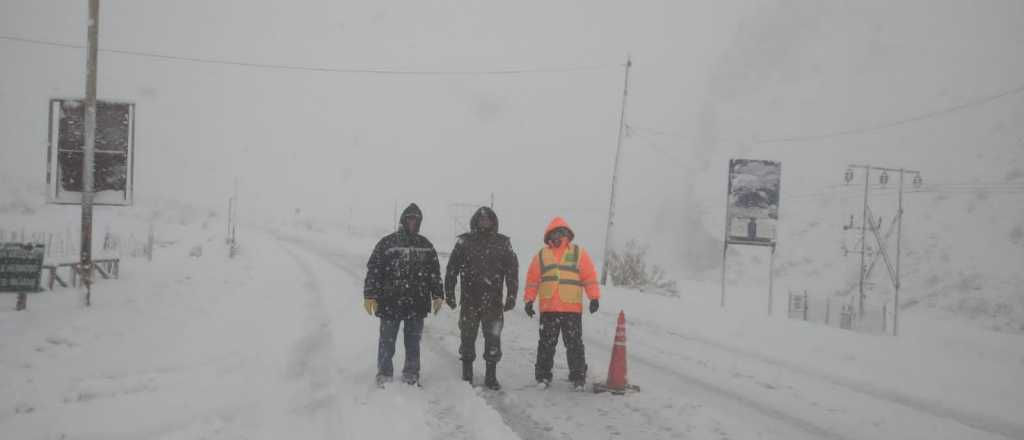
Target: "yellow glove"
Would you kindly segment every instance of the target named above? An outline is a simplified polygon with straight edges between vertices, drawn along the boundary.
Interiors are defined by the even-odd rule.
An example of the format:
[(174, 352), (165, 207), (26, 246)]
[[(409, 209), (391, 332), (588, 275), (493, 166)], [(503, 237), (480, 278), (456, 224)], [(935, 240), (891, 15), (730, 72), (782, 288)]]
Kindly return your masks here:
[(377, 309), (377, 301), (374, 299), (364, 299), (364, 307), (369, 315), (374, 316)]
[(441, 298), (434, 298), (432, 301), (432, 310), (435, 315), (437, 314), (441, 307), (443, 303), (443, 299)]

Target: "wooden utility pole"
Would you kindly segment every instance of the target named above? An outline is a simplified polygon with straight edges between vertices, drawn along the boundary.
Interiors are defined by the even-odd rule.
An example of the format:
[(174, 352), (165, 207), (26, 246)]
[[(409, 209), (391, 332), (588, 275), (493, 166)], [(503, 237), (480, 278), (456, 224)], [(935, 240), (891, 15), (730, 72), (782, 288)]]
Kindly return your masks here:
[(92, 259), (91, 255), (94, 187), (94, 166), (97, 100), (98, 33), (99, 25), (99, 0), (89, 0), (88, 43), (87, 53), (85, 106), (84, 119), (84, 137), (82, 179), (81, 223), (81, 244), (80, 267), (82, 280), (86, 289), (85, 306), (91, 306), (91, 289)]
[(603, 254), (601, 276), (601, 284), (605, 285), (607, 281), (608, 271), (608, 261), (612, 244), (616, 198), (617, 180), (620, 162), (622, 142), (625, 130), (625, 119), (629, 82), (629, 76), (631, 65), (631, 56), (627, 54), (627, 60), (624, 70), (624, 84), (621, 109), (616, 151), (613, 168), (613, 173), (611, 185), (609, 210)]

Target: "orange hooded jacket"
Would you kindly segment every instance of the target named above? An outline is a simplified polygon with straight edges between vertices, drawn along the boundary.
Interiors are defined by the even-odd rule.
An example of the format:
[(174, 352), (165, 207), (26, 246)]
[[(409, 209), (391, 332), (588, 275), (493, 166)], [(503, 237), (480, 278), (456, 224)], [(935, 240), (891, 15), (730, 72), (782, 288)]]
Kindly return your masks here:
[[(580, 254), (578, 263), (579, 277), (587, 296), (591, 300), (598, 300), (600, 296), (600, 289), (597, 278), (597, 274), (590, 256), (581, 246), (578, 250)], [(541, 280), (541, 270), (539, 258), (539, 252), (533, 256), (528, 270), (524, 295), (524, 302), (532, 302), (537, 298)], [(549, 300), (541, 299), (539, 307), (539, 312), (561, 312), (582, 313), (582, 303), (563, 303), (560, 299), (556, 285), (554, 293)], [(560, 217), (555, 217), (546, 228), (544, 236), (545, 240), (550, 232), (559, 227), (563, 227), (570, 230), (570, 237), (566, 239), (557, 247), (551, 247), (549, 243), (544, 244), (550, 248), (556, 259), (560, 260), (571, 244), (573, 234), (566, 221)]]

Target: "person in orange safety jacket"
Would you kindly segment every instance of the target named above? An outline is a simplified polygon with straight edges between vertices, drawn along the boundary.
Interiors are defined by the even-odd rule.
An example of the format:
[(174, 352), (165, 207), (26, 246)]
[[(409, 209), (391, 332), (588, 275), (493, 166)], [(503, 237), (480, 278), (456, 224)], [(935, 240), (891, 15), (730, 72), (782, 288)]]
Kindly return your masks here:
[(570, 373), (570, 380), (577, 391), (582, 391), (585, 386), (587, 367), (582, 336), (582, 301), (584, 292), (589, 299), (589, 311), (594, 314), (599, 308), (600, 289), (592, 259), (583, 248), (573, 243), (574, 233), (562, 217), (555, 217), (545, 230), (544, 239), (545, 245), (533, 258), (528, 269), (524, 297), (526, 314), (532, 318), (535, 314), (534, 303), (539, 298), (540, 323), (535, 375), (539, 388), (548, 388), (552, 379), (552, 367), (558, 339), (560, 332), (565, 345)]

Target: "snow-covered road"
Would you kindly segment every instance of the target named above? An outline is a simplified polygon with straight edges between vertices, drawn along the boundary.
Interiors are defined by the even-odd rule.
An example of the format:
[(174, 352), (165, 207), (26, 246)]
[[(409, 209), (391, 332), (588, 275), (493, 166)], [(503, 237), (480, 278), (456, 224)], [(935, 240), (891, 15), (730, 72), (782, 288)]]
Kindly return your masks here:
[[(957, 367), (947, 372), (928, 370), (901, 379), (907, 386), (842, 367), (875, 365), (872, 357), (904, 342), (759, 319), (727, 323), (729, 315), (714, 308), (685, 310), (690, 302), (614, 288), (606, 288), (600, 313), (583, 316), (590, 382), (604, 380), (618, 311), (627, 311), (630, 380), (643, 390), (627, 397), (570, 392), (563, 347), (556, 357), (554, 387), (543, 392), (534, 388), (533, 373), (538, 321), (523, 315), (521, 305), (506, 315), (499, 375), (505, 390), (495, 393), (468, 386), (459, 379), (457, 311), (446, 309), (426, 321), (422, 355), (422, 389), (395, 384), (382, 391), (373, 386), (378, 320), (367, 316), (362, 307), (362, 281), (369, 245), (353, 237), (302, 233), (292, 230), (250, 231), (241, 255), (229, 260), (214, 233), (199, 230), (185, 231), (152, 262), (128, 258), (122, 269), (122, 279), (98, 283), (92, 308), (81, 308), (79, 292), (69, 288), (33, 295), (27, 313), (0, 309), (0, 437), (23, 439), (333, 439), (715, 439), (979, 439), (1024, 438), (1024, 428), (1011, 416), (1021, 385), (1014, 340), (987, 335), (966, 348), (985, 358), (954, 360), (949, 353), (966, 353), (958, 346), (929, 347), (920, 341), (899, 348), (923, 346), (920, 356), (943, 356), (991, 376), (992, 384)], [(928, 385), (959, 388), (957, 395), (937, 400)], [(201, 258), (187, 257), (196, 242), (207, 249)], [(477, 382), (482, 382), (483, 361), (477, 360)], [(911, 365), (904, 359), (891, 364), (901, 369)], [(395, 360), (399, 365), (403, 356), (400, 346)]]
[[(441, 314), (428, 319), (424, 340), (422, 401), (428, 414), (436, 418), (428, 438), (495, 438), (505, 427), (524, 439), (593, 438), (840, 438), (817, 426), (758, 405), (739, 396), (695, 381), (649, 361), (633, 368), (643, 373), (651, 372), (658, 384), (638, 395), (623, 397), (570, 392), (568, 382), (556, 383), (550, 390), (540, 391), (533, 388), (533, 365), (537, 336), (537, 323), (516, 310), (508, 315), (503, 338), (504, 359), (499, 365), (499, 376), (505, 387), (504, 392), (496, 393), (472, 389), (459, 380), (457, 314), (445, 308)], [(361, 371), (347, 387), (364, 391), (372, 379), (376, 320), (361, 314), (361, 268), (352, 264), (361, 259), (342, 250), (293, 239), (281, 239), (289, 246), (308, 276), (314, 278), (334, 267), (335, 276), (342, 280), (341, 288), (324, 295), (326, 304), (337, 303), (332, 309), (355, 311), (355, 316), (344, 316), (357, 322), (345, 324), (349, 338), (364, 337), (362, 353), (352, 353), (354, 359), (362, 359)], [(458, 415), (475, 405), (480, 407), (473, 411), (496, 412), (503, 423), (481, 426)], [(589, 362), (593, 365), (600, 364), (594, 353), (610, 353), (609, 344), (588, 336)], [(564, 358), (556, 358), (555, 378), (568, 376)], [(392, 426), (383, 426), (374, 434), (396, 439), (401, 432), (391, 432)], [(387, 394), (400, 388), (403, 398), (408, 390), (399, 385), (383, 392), (370, 390), (368, 395)], [(389, 401), (378, 401), (377, 411), (390, 413)], [(467, 390), (476, 398), (459, 400)], [(312, 269), (312, 259), (320, 259), (318, 269)], [(596, 321), (605, 324), (607, 320), (603, 314)], [(714, 399), (715, 405), (708, 405), (707, 399)], [(592, 365), (592, 370), (603, 370)]]
[[(565, 382), (543, 392), (531, 387), (538, 325), (517, 310), (507, 314), (503, 339), (504, 359), (499, 365), (499, 376), (506, 389), (501, 393), (475, 391), (514, 433), (524, 438), (920, 438), (924, 439), (1003, 438), (997, 426), (990, 426), (961, 413), (904, 398), (898, 394), (862, 386), (695, 337), (634, 315), (629, 328), (630, 380), (644, 387), (642, 393), (625, 397), (572, 393)], [(455, 313), (445, 308), (440, 315), (428, 319), (423, 367), (429, 413), (450, 418), (453, 411), (442, 402), (459, 407), (477, 402), (459, 402), (452, 397), (470, 388), (458, 381), (458, 332)], [(342, 272), (350, 289), (340, 289), (333, 301), (359, 301), (363, 256), (359, 252), (292, 237), (283, 239), (307, 260), (319, 259), (323, 268)], [(611, 296), (600, 313), (584, 318), (591, 381), (601, 381), (610, 350), (615, 316), (623, 303)], [(363, 315), (350, 318), (370, 321), (361, 336), (369, 339), (364, 358), (364, 374), (355, 383), (371, 381), (375, 321)], [(556, 359), (556, 378), (568, 375), (561, 348)], [(444, 431), (444, 423), (436, 427), (443, 437), (459, 437), (467, 430)], [(357, 302), (344, 307), (359, 311)], [(481, 438), (480, 431), (469, 437)]]

